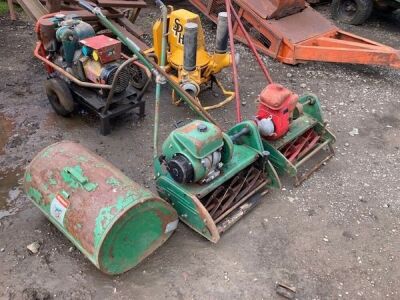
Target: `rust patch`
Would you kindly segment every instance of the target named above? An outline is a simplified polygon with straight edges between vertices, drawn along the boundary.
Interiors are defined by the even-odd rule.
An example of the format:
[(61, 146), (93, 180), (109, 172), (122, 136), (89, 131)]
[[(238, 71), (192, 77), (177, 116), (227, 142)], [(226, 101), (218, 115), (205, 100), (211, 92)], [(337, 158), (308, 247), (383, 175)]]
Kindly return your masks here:
[(180, 132), (185, 133), (189, 133), (193, 131), (197, 130), (197, 125), (199, 125), (195, 122), (191, 123), (188, 123), (190, 124), (184, 126), (180, 128), (179, 129)]
[[(27, 172), (31, 177), (30, 182), (25, 181), (25, 189), (32, 187), (40, 187), (44, 184), (47, 184), (47, 190), (39, 190), (42, 193), (44, 206), (49, 205), (53, 199), (60, 191), (65, 190), (70, 196), (70, 205), (65, 214), (63, 225), (68, 233), (91, 255), (96, 253), (94, 233), (96, 229), (96, 219), (100, 215), (103, 208), (113, 208), (112, 213), (118, 213), (118, 196), (126, 195), (146, 201), (152, 196), (151, 192), (138, 184), (130, 180), (118, 169), (102, 158), (85, 148), (80, 144), (64, 141), (51, 146), (43, 150), (49, 154), (45, 157), (40, 152), (35, 158), (29, 166)], [(82, 169), (89, 182), (95, 181), (98, 185), (96, 189), (92, 191), (88, 191), (84, 189), (73, 189), (62, 179), (61, 171), (67, 166), (73, 166), (79, 164)], [(115, 178), (121, 183), (118, 187), (105, 183), (110, 178)], [(49, 184), (50, 177), (56, 185)], [(82, 155), (86, 156), (84, 160), (80, 159)]]
[(214, 221), (207, 210), (201, 202), (196, 196), (191, 196), (192, 200), (195, 204), (201, 218), (204, 220), (207, 227), (211, 234), (211, 240), (213, 243), (217, 243), (220, 238), (220, 235)]

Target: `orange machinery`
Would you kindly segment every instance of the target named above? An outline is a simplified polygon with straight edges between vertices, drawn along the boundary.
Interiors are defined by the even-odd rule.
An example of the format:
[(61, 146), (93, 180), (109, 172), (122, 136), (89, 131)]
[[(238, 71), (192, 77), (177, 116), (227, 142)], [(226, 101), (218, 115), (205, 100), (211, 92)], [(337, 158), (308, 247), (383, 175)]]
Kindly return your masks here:
[[(296, 64), (308, 61), (319, 61), (343, 63), (385, 65), (394, 68), (400, 68), (400, 51), (393, 48), (341, 30), (307, 4), (304, 0), (234, 0), (233, 5), (246, 29), (251, 35), (258, 49), (270, 56), (284, 63), (291, 64)], [(225, 10), (225, 0), (190, 0), (190, 2), (216, 23), (218, 13)], [(239, 41), (246, 43), (245, 37), (236, 23), (234, 29), (235, 36)]]

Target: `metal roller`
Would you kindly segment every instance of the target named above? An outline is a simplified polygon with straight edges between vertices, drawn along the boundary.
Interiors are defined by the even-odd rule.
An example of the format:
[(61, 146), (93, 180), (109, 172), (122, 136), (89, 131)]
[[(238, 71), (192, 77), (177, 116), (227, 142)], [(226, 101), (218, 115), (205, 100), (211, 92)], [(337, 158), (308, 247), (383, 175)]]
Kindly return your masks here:
[(110, 163), (79, 144), (67, 141), (63, 141), (52, 145), (41, 151), (32, 161), (26, 169), (24, 187), (30, 199), (63, 234), (98, 268), (106, 274), (119, 274), (133, 268), (165, 242), (176, 228), (178, 221), (176, 212), (168, 203), (156, 196), (149, 190), (132, 181)]

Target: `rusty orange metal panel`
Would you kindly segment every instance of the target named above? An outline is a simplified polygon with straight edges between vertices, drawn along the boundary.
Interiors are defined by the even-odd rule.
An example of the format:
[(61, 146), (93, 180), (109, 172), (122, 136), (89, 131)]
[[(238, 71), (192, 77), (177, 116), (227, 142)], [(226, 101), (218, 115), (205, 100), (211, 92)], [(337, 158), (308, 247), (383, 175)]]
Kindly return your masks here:
[(308, 46), (299, 45), (295, 47), (294, 55), (297, 61), (316, 61), (335, 62), (359, 64), (386, 65), (395, 68), (400, 68), (400, 51), (396, 50), (392, 51), (387, 51), (379, 49), (351, 49), (343, 47), (332, 47)]
[(286, 17), (278, 20), (268, 20), (264, 22), (263, 26), (266, 26), (271, 31), (294, 44), (302, 42), (311, 38), (319, 36), (327, 33), (333, 30), (339, 30), (336, 26), (327, 19), (310, 7), (308, 7), (301, 12)]
[[(234, 4), (245, 28), (250, 34), (258, 50), (284, 63), (293, 64), (309, 61), (321, 61), (341, 63), (371, 64), (384, 65), (394, 68), (400, 68), (400, 59), (399, 50), (361, 37), (341, 30), (307, 4), (301, 11), (295, 9), (301, 4), (302, 0), (252, 0), (248, 1), (240, 0), (235, 0)], [(222, 0), (190, 0), (190, 2), (215, 22), (217, 13), (225, 9)], [(234, 25), (235, 36), (240, 42), (247, 43), (239, 27)], [(279, 11), (284, 11), (293, 5), (291, 14), (281, 18), (277, 15)]]
[(251, 10), (257, 13), (257, 15), (264, 19), (271, 19), (275, 18), (277, 19), (300, 12), (302, 10), (306, 7), (305, 1), (303, 0), (248, 0), (244, 1), (242, 0), (238, 0), (237, 3), (241, 6), (247, 6)]

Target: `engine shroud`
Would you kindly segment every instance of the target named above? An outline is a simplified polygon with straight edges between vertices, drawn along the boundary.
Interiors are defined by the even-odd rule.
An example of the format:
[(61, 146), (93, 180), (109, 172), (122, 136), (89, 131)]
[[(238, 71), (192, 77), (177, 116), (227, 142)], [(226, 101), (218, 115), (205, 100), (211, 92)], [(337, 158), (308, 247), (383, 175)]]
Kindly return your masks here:
[(216, 126), (210, 123), (202, 121), (194, 121), (173, 131), (165, 141), (162, 148), (167, 164), (168, 169), (173, 179), (180, 183), (185, 183), (198, 182), (202, 180), (207, 180), (208, 175), (216, 169), (221, 161), (221, 155), (214, 153), (220, 153), (224, 145), (224, 136), (221, 130)]
[(261, 93), (260, 96), (259, 105), (257, 113), (257, 120), (270, 119), (274, 126), (274, 131), (264, 138), (272, 140), (277, 140), (287, 133), (289, 129), (291, 117), (298, 101), (299, 96), (288, 89), (279, 84), (269, 84)]

